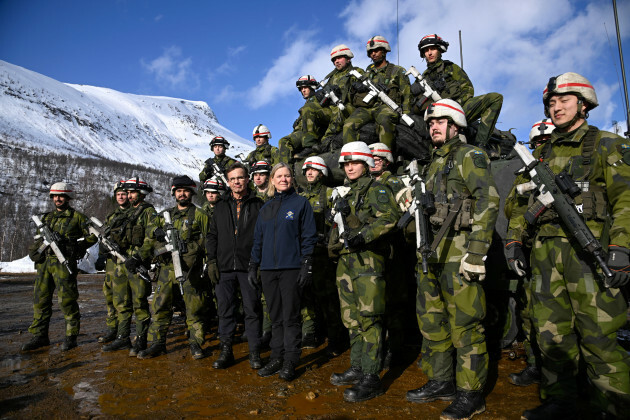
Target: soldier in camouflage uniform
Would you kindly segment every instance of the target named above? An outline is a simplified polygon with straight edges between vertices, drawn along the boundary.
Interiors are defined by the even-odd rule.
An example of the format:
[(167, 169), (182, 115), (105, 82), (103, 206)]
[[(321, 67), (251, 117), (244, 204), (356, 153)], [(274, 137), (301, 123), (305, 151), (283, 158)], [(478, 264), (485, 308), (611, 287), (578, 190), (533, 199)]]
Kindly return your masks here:
[[(500, 94), (494, 92), (474, 97), (474, 87), (464, 70), (450, 61), (442, 59), (442, 53), (447, 51), (449, 43), (435, 34), (430, 34), (422, 38), (418, 45), (421, 57), (427, 61), (427, 69), (423, 73), (424, 78), (434, 91), (438, 93), (442, 99), (453, 99), (463, 107), (468, 123), (481, 119), (475, 139), (475, 145), (483, 146), (487, 144), (493, 132), (501, 110), (503, 98)], [(424, 91), (417, 81), (411, 87), (413, 98), (412, 103), (413, 111), (421, 116), (432, 100), (424, 96)]]
[(296, 85), (306, 102), (299, 111), (300, 116), (295, 121), (293, 125), (293, 132), (279, 140), (278, 144), (281, 161), (289, 164), (313, 154), (320, 152), (320, 141), (329, 124), (331, 117), (331, 112), (330, 107), (324, 107), (319, 103), (323, 97), (319, 94), (315, 96), (315, 91), (318, 85), (316, 79), (310, 75), (306, 75), (301, 77), (296, 81)]
[(578, 379), (578, 361), (585, 363), (590, 385), (589, 402), (593, 412), (588, 416), (627, 418), (630, 414), (630, 356), (616, 341), (616, 332), (626, 321), (628, 307), (620, 289), (629, 281), (630, 227), (630, 141), (588, 125), (586, 119), (589, 111), (599, 105), (594, 89), (587, 79), (577, 73), (566, 73), (550, 79), (543, 93), (544, 110), (556, 127), (548, 141), (533, 152), (534, 157), (543, 161), (557, 174), (564, 170), (582, 189), (573, 199), (588, 227), (608, 252), (608, 265), (614, 274), (609, 287), (604, 286), (601, 271), (590, 254), (581, 250), (552, 207), (535, 216), (527, 213), (539, 197), (534, 191), (528, 204), (513, 208), (508, 231), (507, 252), (511, 268), (524, 270), (528, 265), (522, 250), (522, 241), (527, 229), (532, 228), (533, 245), (530, 259), (532, 270), (530, 311), (542, 356), (541, 406), (523, 413), (525, 419), (572, 418), (577, 417)]
[(330, 357), (340, 355), (347, 340), (347, 333), (341, 321), (339, 301), (335, 279), (334, 266), (328, 257), (327, 244), (330, 228), (326, 221), (326, 213), (330, 208), (332, 189), (325, 186), (322, 181), (324, 177), (328, 176), (328, 168), (321, 157), (316, 156), (306, 159), (301, 169), (307, 180), (307, 187), (299, 194), (306, 198), (313, 208), (318, 236), (318, 240), (313, 255), (313, 284), (305, 290), (303, 296), (302, 325), (302, 348), (313, 348), (317, 346), (318, 340), (316, 336), (315, 324), (318, 314), (324, 318), (320, 321), (325, 323), (328, 340), (327, 352)]
[(271, 166), (268, 162), (263, 160), (257, 162), (250, 168), (252, 176), (252, 182), (254, 186), (255, 195), (265, 202), (268, 201), (270, 197), (267, 193), (269, 185), (269, 175), (271, 171)]
[(329, 255), (340, 255), (337, 267), (337, 283), (343, 324), (348, 328), (351, 348), (349, 369), (342, 373), (334, 373), (330, 380), (333, 385), (354, 385), (344, 391), (344, 400), (351, 402), (365, 401), (384, 393), (379, 375), (381, 369), (383, 320), (385, 309), (385, 261), (391, 250), (389, 244), (383, 240), (394, 227), (400, 215), (391, 189), (370, 178), (368, 168), (375, 165), (368, 145), (362, 142), (351, 142), (342, 147), (339, 160), (346, 174), (345, 187), (337, 187), (334, 196), (334, 214), (337, 219), (329, 239)]
[[(100, 246), (99, 251), (99, 255), (95, 263), (95, 269), (98, 271), (105, 271), (103, 287), (103, 292), (105, 297), (107, 313), (106, 319), (107, 333), (97, 338), (98, 342), (103, 344), (108, 343), (116, 339), (118, 327), (118, 318), (115, 306), (113, 300), (113, 280), (116, 263), (115, 257), (108, 255), (104, 246)], [(107, 217), (107, 221), (112, 223), (106, 223), (106, 227), (109, 232), (118, 230), (124, 222), (127, 212), (131, 206), (129, 201), (127, 192), (123, 189), (124, 180), (116, 183), (114, 187), (114, 197), (119, 207)]]
[[(76, 347), (80, 326), (80, 317), (79, 306), (77, 302), (79, 294), (77, 284), (77, 260), (83, 257), (87, 249), (97, 242), (97, 238), (93, 235), (89, 234), (87, 217), (70, 206), (70, 200), (75, 198), (74, 190), (66, 183), (58, 182), (51, 186), (49, 195), (53, 202), (55, 207), (53, 211), (46, 213), (41, 217), (42, 222), (58, 237), (57, 243), (63, 256), (67, 259), (67, 265), (62, 264), (52, 250), (50, 245), (46, 245), (41, 237), (37, 238), (29, 249), (29, 256), (35, 263), (37, 274), (34, 287), (33, 322), (28, 330), (33, 336), (31, 340), (22, 346), (22, 351), (28, 351), (49, 345), (48, 330), (52, 312), (52, 301), (54, 289), (57, 288), (58, 301), (65, 318), (65, 339), (61, 348), (63, 352)], [(77, 240), (84, 237), (83, 241)]]
[(256, 144), (256, 149), (247, 155), (246, 162), (251, 169), (256, 162), (264, 160), (269, 163), (272, 167), (276, 164), (280, 162), (280, 153), (278, 148), (270, 145), (269, 142), (271, 135), (270, 131), (264, 124), (258, 124), (253, 131), (253, 138)]
[[(171, 191), (177, 202), (176, 206), (168, 210), (174, 228), (178, 232), (180, 240), (180, 259), (184, 280), (182, 286), (186, 312), (186, 322), (189, 334), (189, 345), (192, 357), (197, 360), (204, 357), (203, 346), (205, 342), (204, 316), (209, 294), (209, 285), (202, 280), (203, 259), (205, 252), (204, 242), (209, 226), (209, 217), (205, 212), (195, 206), (191, 200), (196, 188), (195, 182), (187, 176), (178, 176), (173, 179)], [(153, 307), (153, 316), (149, 330), (149, 340), (153, 343), (149, 348), (138, 353), (137, 358), (144, 359), (154, 357), (166, 353), (166, 336), (173, 314), (173, 301), (176, 295), (180, 293), (180, 285), (175, 276), (174, 266), (171, 253), (167, 251), (158, 257), (161, 267), (159, 273)], [(155, 249), (162, 249), (166, 241), (167, 235), (164, 215), (157, 215), (149, 227), (143, 244), (128, 261), (127, 268), (134, 272), (135, 265), (152, 257)]]
[[(482, 321), (486, 311), (485, 293), (481, 284), (486, 272), (484, 261), (490, 247), (499, 207), (499, 195), (489, 169), (489, 159), (483, 150), (466, 143), (466, 139), (460, 132), (467, 125), (464, 111), (458, 103), (449, 99), (444, 99), (430, 105), (425, 114), (434, 148), (431, 163), (423, 169), (422, 177), (426, 180), (427, 191), (434, 193), (436, 211), (429, 219), (437, 246), (435, 254), (429, 257), (427, 274), (418, 269), (417, 316), (420, 329), (423, 336), (421, 367), (430, 380), (422, 387), (407, 392), (407, 399), (412, 402), (430, 402), (438, 399), (453, 401), (441, 414), (441, 419), (468, 419), (485, 410), (483, 390), (487, 377), (489, 360)], [(423, 255), (418, 255), (419, 263)]]
[[(343, 144), (359, 140), (359, 128), (373, 120), (376, 124), (380, 143), (386, 144), (389, 148), (393, 148), (396, 132), (396, 125), (399, 120), (399, 115), (376, 97), (366, 104), (363, 100), (368, 92), (368, 88), (359, 81), (353, 84), (353, 89), (356, 93), (353, 98), (353, 104), (357, 107), (346, 120), (343, 127)], [(381, 88), (395, 103), (400, 105), (404, 114), (410, 114), (410, 87), (409, 80), (405, 73), (405, 69), (386, 61), (387, 52), (392, 50), (386, 39), (381, 36), (374, 36), (367, 42), (367, 54), (373, 62), (366, 68), (366, 75), (376, 86)]]
[(204, 190), (206, 201), (202, 207), (202, 210), (206, 212), (206, 213), (211, 218), (214, 212), (214, 207), (220, 198), (221, 194), (225, 193), (227, 190), (226, 186), (222, 180), (216, 175), (208, 179), (204, 183)]
[(215, 163), (221, 171), (224, 176), (225, 174), (225, 170), (237, 161), (234, 159), (226, 155), (225, 152), (229, 147), (229, 143), (223, 136), (215, 136), (209, 144), (211, 149), (215, 156), (206, 160), (203, 169), (199, 175), (200, 182), (203, 184), (206, 180), (215, 175), (215, 171), (212, 164)]

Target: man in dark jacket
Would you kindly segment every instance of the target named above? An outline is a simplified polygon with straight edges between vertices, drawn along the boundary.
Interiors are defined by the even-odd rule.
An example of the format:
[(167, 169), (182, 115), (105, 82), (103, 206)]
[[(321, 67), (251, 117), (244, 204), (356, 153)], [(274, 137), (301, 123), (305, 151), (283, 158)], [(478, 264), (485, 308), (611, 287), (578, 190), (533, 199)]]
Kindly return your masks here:
[(245, 331), (248, 341), (250, 353), (249, 357), (251, 367), (256, 370), (263, 366), (260, 357), (260, 333), (262, 318), (260, 299), (260, 291), (253, 290), (247, 283), (248, 266), (253, 242), (254, 229), (259, 211), (264, 202), (248, 189), (249, 177), (245, 166), (238, 162), (228, 167), (227, 176), (231, 193), (224, 196), (217, 202), (207, 238), (208, 268), (209, 277), (214, 284), (217, 301), (219, 322), (218, 331), (221, 344), (221, 352), (218, 358), (213, 364), (213, 368), (225, 369), (234, 363), (232, 343), (236, 327), (235, 311), (237, 287), (240, 287), (245, 315)]

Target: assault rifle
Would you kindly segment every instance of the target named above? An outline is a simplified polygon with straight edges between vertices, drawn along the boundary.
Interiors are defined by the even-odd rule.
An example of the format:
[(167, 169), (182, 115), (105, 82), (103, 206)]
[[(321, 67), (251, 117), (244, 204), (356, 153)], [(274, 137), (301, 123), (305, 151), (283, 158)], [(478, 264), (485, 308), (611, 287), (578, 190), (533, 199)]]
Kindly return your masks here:
[[(120, 264), (125, 264), (128, 259), (121, 250), (119, 245), (114, 241), (109, 239), (109, 232), (106, 227), (104, 231), (98, 230), (103, 228), (104, 224), (96, 217), (90, 217), (90, 223), (88, 228), (90, 233), (96, 236), (101, 243), (107, 250), (111, 254), (116, 257)], [(148, 269), (144, 266), (140, 264), (138, 266), (136, 274), (141, 278), (147, 282), (151, 281), (149, 276)]]
[(182, 241), (179, 235), (179, 231), (173, 226), (170, 214), (167, 209), (163, 213), (165, 223), (166, 237), (167, 242), (165, 246), (166, 251), (171, 253), (175, 277), (179, 284), (180, 291), (182, 295), (184, 294), (183, 285), (186, 279), (182, 270), (181, 255), (182, 254), (187, 252), (187, 247), (184, 241)]
[(431, 99), (436, 102), (442, 99), (438, 92), (433, 89), (419, 71), (412, 65), (405, 74), (407, 77), (409, 74), (413, 75), (416, 80), (419, 84), (422, 89), (423, 95), (425, 99), (420, 102), (419, 107), (422, 107), (426, 101), (426, 100)]
[(342, 212), (338, 211), (337, 205), (338, 201), (345, 198), (348, 193), (350, 189), (349, 187), (336, 187), (333, 191), (331, 198), (333, 202), (333, 207), (331, 211), (333, 215), (333, 220), (337, 225), (339, 236), (343, 241), (345, 249), (348, 249), (348, 245), (346, 240), (346, 235), (348, 230), (347, 225), (346, 216)]
[(217, 176), (223, 181), (226, 188), (229, 188), (229, 184), (227, 179), (223, 172), (213, 158), (212, 161), (211, 167), (213, 168), (214, 174), (215, 175)]
[(536, 201), (527, 211), (525, 218), (532, 225), (543, 212), (552, 206), (560, 218), (567, 233), (574, 238), (582, 249), (591, 254), (604, 273), (604, 284), (606, 288), (610, 287), (609, 279), (615, 276), (607, 265), (602, 246), (590, 230), (577, 210), (572, 198), (579, 194), (579, 188), (566, 172), (556, 175), (546, 163), (535, 159), (529, 150), (522, 143), (518, 143), (513, 147), (516, 153), (525, 166), (525, 170), (529, 172), (532, 181), (540, 193)]
[(42, 254), (49, 246), (51, 248), (59, 261), (61, 263), (65, 266), (69, 273), (69, 274), (73, 274), (69, 264), (69, 262), (60, 249), (59, 244), (62, 239), (58, 233), (53, 231), (45, 224), (42, 221), (37, 215), (33, 215), (32, 219), (40, 232), (39, 234), (35, 236), (35, 239), (43, 239), (43, 243), (36, 253)]
[(329, 85), (328, 84), (329, 79), (326, 79), (319, 82), (317, 87), (323, 90), (324, 98), (320, 101), (320, 105), (324, 106), (327, 100), (331, 100), (334, 105), (338, 107), (340, 111), (344, 111), (345, 107), (339, 98), (334, 91), (334, 88)]
[(377, 87), (374, 84), (366, 75), (361, 75), (357, 70), (351, 70), (350, 74), (358, 79), (365, 86), (371, 91), (364, 97), (363, 102), (367, 104), (375, 97), (377, 97), (386, 105), (401, 116), (401, 118), (409, 127), (413, 127), (415, 121), (410, 116), (402, 113), (402, 108), (391, 99), (387, 94)]

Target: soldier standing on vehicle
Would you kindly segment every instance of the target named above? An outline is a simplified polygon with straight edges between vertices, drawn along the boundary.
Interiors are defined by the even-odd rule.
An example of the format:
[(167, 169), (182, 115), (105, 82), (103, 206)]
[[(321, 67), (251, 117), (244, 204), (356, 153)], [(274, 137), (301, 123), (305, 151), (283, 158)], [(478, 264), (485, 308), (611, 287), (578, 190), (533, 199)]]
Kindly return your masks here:
[[(202, 281), (202, 275), (204, 251), (204, 241), (209, 225), (209, 216), (191, 202), (197, 186), (189, 176), (176, 176), (172, 181), (171, 194), (178, 204), (155, 217), (150, 225), (142, 246), (136, 250), (125, 266), (134, 273), (138, 265), (152, 258), (156, 249), (160, 255), (157, 258), (160, 266), (153, 306), (153, 315), (147, 336), (152, 346), (136, 354), (139, 359), (152, 358), (166, 353), (166, 337), (173, 315), (173, 302), (182, 289), (186, 312), (186, 322), (189, 334), (189, 345), (191, 354), (194, 359), (203, 358), (205, 354), (202, 348), (205, 342), (204, 318), (209, 292), (209, 285)], [(180, 263), (183, 276), (181, 284), (176, 278), (175, 265)], [(177, 248), (179, 253), (174, 252), (166, 246), (167, 244)], [(165, 219), (167, 211), (172, 223), (168, 225)]]
[(257, 148), (247, 156), (246, 161), (250, 168), (258, 161), (266, 161), (272, 166), (279, 162), (280, 162), (280, 154), (278, 148), (270, 145), (268, 141), (272, 138), (270, 131), (264, 124), (260, 124), (253, 128), (253, 138)]
[[(423, 37), (418, 44), (421, 58), (427, 60), (427, 68), (422, 75), (431, 88), (439, 94), (442, 99), (451, 99), (459, 103), (464, 110), (468, 123), (480, 119), (474, 144), (481, 146), (486, 146), (493, 132), (502, 107), (503, 97), (500, 93), (490, 93), (474, 97), (474, 86), (463, 69), (450, 61), (442, 59), (442, 54), (447, 51), (449, 44), (436, 34), (430, 34)], [(413, 111), (421, 116), (433, 100), (425, 96), (425, 91), (417, 81), (411, 85)]]
[[(364, 125), (370, 122), (375, 121), (380, 143), (386, 144), (390, 149), (394, 147), (396, 132), (396, 125), (399, 120), (399, 115), (375, 96), (367, 105), (363, 100), (370, 90), (362, 82), (358, 81), (353, 84), (353, 89), (356, 93), (353, 98), (353, 104), (357, 107), (346, 120), (343, 127), (343, 144), (359, 140), (359, 129)], [(405, 69), (387, 61), (386, 56), (391, 49), (387, 40), (381, 36), (373, 36), (367, 43), (367, 54), (373, 63), (368, 66), (365, 72), (367, 76), (377, 87), (385, 92), (396, 104), (400, 105), (404, 114), (410, 114), (410, 87), (409, 80), (405, 73)]]
[(369, 168), (375, 166), (369, 146), (362, 142), (352, 142), (343, 146), (340, 153), (339, 163), (344, 169), (346, 176), (344, 187), (337, 187), (334, 200), (335, 225), (331, 233), (328, 247), (330, 256), (339, 256), (337, 268), (337, 284), (343, 323), (349, 330), (351, 367), (343, 373), (334, 373), (329, 380), (334, 385), (354, 385), (344, 391), (344, 401), (357, 402), (368, 400), (384, 393), (379, 375), (381, 368), (382, 350), (383, 316), (385, 312), (385, 261), (391, 251), (389, 244), (384, 240), (399, 219), (400, 213), (393, 194), (389, 188), (372, 179), (369, 175)]
[(206, 180), (215, 175), (215, 170), (212, 163), (216, 164), (219, 169), (222, 173), (224, 175), (227, 168), (237, 161), (225, 154), (230, 144), (223, 136), (215, 136), (209, 144), (211, 149), (215, 156), (206, 160), (203, 169), (199, 175), (200, 182), (203, 184)]
[(252, 181), (255, 188), (255, 195), (265, 202), (269, 199), (267, 192), (269, 185), (269, 176), (271, 169), (271, 165), (266, 161), (258, 161), (250, 168), (252, 176)]
[[(430, 380), (424, 386), (407, 392), (407, 401), (423, 403), (439, 400), (453, 401), (441, 414), (441, 419), (468, 419), (486, 410), (483, 392), (487, 377), (489, 360), (482, 323), (486, 310), (485, 294), (481, 283), (485, 277), (485, 263), (498, 213), (499, 196), (490, 172), (488, 155), (479, 148), (466, 144), (466, 138), (460, 133), (466, 126), (466, 116), (461, 106), (452, 99), (444, 99), (429, 105), (425, 115), (434, 148), (431, 162), (424, 170), (427, 191), (434, 194), (436, 211), (429, 219), (437, 246), (434, 254), (428, 257), (428, 273), (418, 270), (417, 313), (420, 330), (423, 336), (421, 367)], [(419, 254), (419, 263), (424, 258)]]
[(296, 85), (306, 102), (299, 111), (300, 116), (295, 121), (293, 125), (294, 132), (280, 139), (278, 143), (280, 158), (281, 161), (290, 164), (296, 160), (300, 160), (310, 155), (315, 154), (320, 152), (320, 141), (329, 124), (331, 117), (331, 111), (329, 106), (321, 106), (320, 101), (325, 98), (321, 95), (315, 95), (315, 91), (318, 85), (316, 79), (310, 75), (305, 75), (296, 80)]
[(573, 201), (591, 232), (608, 253), (607, 264), (613, 275), (605, 286), (601, 271), (592, 255), (577, 247), (571, 228), (563, 223), (553, 205), (536, 218), (528, 217), (527, 212), (539, 197), (533, 190), (531, 200), (521, 208), (514, 207), (510, 221), (506, 246), (513, 271), (526, 270), (528, 263), (522, 251), (523, 236), (527, 229), (532, 229), (533, 243), (531, 257), (531, 315), (542, 356), (542, 378), (540, 389), (543, 404), (532, 410), (525, 411), (522, 417), (527, 419), (572, 418), (577, 415), (579, 361), (585, 363), (590, 385), (589, 401), (592, 412), (587, 415), (594, 418), (614, 417), (627, 418), (630, 413), (630, 356), (617, 342), (617, 330), (626, 323), (628, 306), (621, 291), (630, 278), (630, 141), (587, 124), (588, 112), (599, 105), (592, 83), (579, 74), (569, 72), (550, 79), (543, 93), (545, 113), (556, 126), (548, 141), (533, 152), (534, 157), (543, 161), (556, 174), (571, 178), (579, 187)]
[[(97, 242), (97, 238), (89, 233), (87, 217), (70, 206), (70, 201), (76, 197), (73, 188), (65, 182), (57, 182), (50, 187), (49, 195), (56, 209), (41, 216), (42, 228), (37, 232), (41, 235), (43, 229), (48, 230), (55, 245), (40, 236), (29, 248), (29, 256), (35, 263), (37, 274), (34, 287), (33, 322), (28, 330), (33, 336), (30, 341), (22, 346), (22, 351), (28, 351), (49, 345), (48, 329), (52, 313), (52, 305), (53, 291), (57, 288), (58, 301), (65, 318), (65, 339), (61, 347), (62, 352), (76, 347), (80, 326), (80, 317), (79, 306), (77, 302), (79, 294), (77, 284), (77, 260), (82, 258), (89, 247)], [(52, 247), (58, 247), (61, 255), (66, 260), (64, 265), (58, 257)]]

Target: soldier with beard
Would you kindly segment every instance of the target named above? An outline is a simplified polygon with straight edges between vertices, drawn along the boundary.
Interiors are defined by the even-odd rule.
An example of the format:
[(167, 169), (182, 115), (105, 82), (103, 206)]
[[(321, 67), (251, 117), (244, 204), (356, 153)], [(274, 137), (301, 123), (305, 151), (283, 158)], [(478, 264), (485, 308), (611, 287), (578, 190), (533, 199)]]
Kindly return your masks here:
[(199, 179), (202, 184), (208, 179), (216, 174), (212, 164), (215, 163), (222, 172), (223, 176), (225, 174), (225, 170), (234, 163), (236, 162), (234, 159), (226, 155), (225, 152), (229, 147), (229, 143), (223, 136), (215, 136), (209, 144), (211, 149), (215, 156), (206, 160), (203, 170), (199, 173)]

